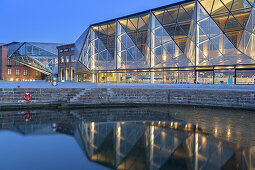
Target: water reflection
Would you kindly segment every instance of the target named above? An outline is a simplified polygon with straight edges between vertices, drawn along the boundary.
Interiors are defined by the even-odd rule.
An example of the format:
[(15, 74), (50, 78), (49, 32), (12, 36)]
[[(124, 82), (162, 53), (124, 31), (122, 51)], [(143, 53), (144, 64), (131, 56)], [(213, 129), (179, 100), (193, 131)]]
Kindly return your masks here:
[[(254, 141), (249, 141), (250, 137), (246, 136), (250, 145), (245, 145), (242, 143), (243, 139), (235, 139), (244, 137), (242, 135), (236, 135), (236, 132), (231, 131), (232, 123), (222, 126), (219, 125), (223, 123), (219, 120), (216, 127), (211, 127), (209, 121), (206, 123), (210, 126), (206, 126), (205, 120), (214, 121), (214, 118), (207, 117), (203, 114), (206, 109), (197, 109), (193, 116), (198, 116), (200, 111), (200, 122), (196, 121), (186, 121), (185, 114), (181, 115), (175, 112), (177, 110), (167, 108), (167, 112), (163, 109), (156, 112), (157, 108), (115, 108), (110, 109), (91, 109), (58, 111), (54, 110), (43, 110), (29, 111), (32, 120), (28, 121), (23, 119), (23, 115), (28, 112), (16, 111), (1, 112), (0, 117), (0, 126), (3, 131), (14, 131), (22, 134), (26, 136), (35, 135), (50, 135), (65, 134), (74, 138), (88, 159), (109, 168), (118, 169), (215, 169), (255, 169), (255, 148), (253, 144)], [(239, 126), (239, 131), (248, 128)], [(179, 108), (178, 111), (185, 110), (185, 108)], [(225, 131), (225, 139), (221, 134)], [(239, 113), (243, 116), (248, 113)], [(216, 119), (220, 118), (216, 115)], [(232, 142), (228, 140), (234, 139)], [(248, 124), (250, 120), (247, 119)], [(232, 120), (229, 122), (236, 122)]]

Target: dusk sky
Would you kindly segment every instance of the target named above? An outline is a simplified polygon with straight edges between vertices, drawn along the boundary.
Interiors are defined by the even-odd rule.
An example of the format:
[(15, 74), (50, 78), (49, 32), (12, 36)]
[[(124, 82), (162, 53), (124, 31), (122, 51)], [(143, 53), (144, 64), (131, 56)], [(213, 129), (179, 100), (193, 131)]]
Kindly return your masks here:
[(0, 0), (0, 14), (1, 18), (0, 33), (0, 43), (8, 43), (14, 41), (44, 42), (73, 43), (89, 25), (95, 23), (131, 14), (177, 2), (177, 0), (90, 0), (92, 1), (86, 0)]

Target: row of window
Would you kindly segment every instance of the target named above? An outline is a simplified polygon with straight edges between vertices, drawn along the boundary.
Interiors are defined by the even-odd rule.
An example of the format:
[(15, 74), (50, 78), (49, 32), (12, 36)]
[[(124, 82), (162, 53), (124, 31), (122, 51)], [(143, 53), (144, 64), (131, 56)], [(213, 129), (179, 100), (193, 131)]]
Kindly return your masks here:
[(59, 49), (59, 53), (67, 52), (72, 51), (74, 51), (74, 47), (69, 48)]
[[(8, 60), (7, 64), (8, 66), (12, 66), (12, 60)], [(18, 62), (16, 62), (16, 66), (20, 66), (20, 63)]]
[[(8, 75), (12, 75), (12, 70), (10, 67), (8, 70)], [(23, 75), (26, 76), (28, 75), (28, 70), (24, 70), (24, 71)], [(18, 69), (16, 69), (16, 75), (20, 75), (20, 70)], [(36, 76), (39, 76), (39, 72), (37, 70), (36, 72)]]
[(60, 62), (61, 63), (67, 63), (71, 62), (71, 63), (75, 62), (75, 56), (64, 56), (66, 57), (62, 56)]

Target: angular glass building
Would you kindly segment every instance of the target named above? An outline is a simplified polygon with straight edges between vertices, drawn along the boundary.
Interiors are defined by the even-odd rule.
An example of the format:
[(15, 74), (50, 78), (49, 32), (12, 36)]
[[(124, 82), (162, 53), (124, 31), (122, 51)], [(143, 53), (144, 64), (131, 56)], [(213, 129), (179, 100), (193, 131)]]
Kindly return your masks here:
[(255, 74), (255, 17), (254, 0), (188, 0), (181, 2), (131, 15), (91, 25), (83, 34), (79, 39), (78, 58), (76, 65), (76, 81), (99, 83), (109, 82), (126, 83), (173, 83), (222, 84), (254, 84)]
[(55, 74), (58, 74), (58, 52), (56, 47), (63, 44), (51, 43), (30, 42), (15, 42), (8, 45), (8, 58), (12, 59), (25, 65), (41, 72), (47, 75), (51, 76)]

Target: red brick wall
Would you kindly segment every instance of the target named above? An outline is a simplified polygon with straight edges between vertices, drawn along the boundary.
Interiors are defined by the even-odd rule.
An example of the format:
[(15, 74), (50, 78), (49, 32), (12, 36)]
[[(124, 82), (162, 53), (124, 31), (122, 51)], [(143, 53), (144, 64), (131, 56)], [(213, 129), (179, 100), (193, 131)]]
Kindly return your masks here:
[[(38, 71), (38, 76), (36, 76), (36, 70), (22, 64), (16, 65), (16, 61), (12, 60), (12, 65), (8, 65), (8, 47), (3, 46), (1, 47), (2, 51), (2, 78), (3, 80), (12, 81), (18, 81), (35, 80), (41, 80), (41, 75), (42, 73)], [(8, 75), (8, 69), (10, 69), (12, 70), (12, 74), (10, 75)], [(16, 70), (20, 70), (20, 75), (16, 75)], [(24, 73), (24, 70), (27, 70), (27, 74), (25, 77)]]

